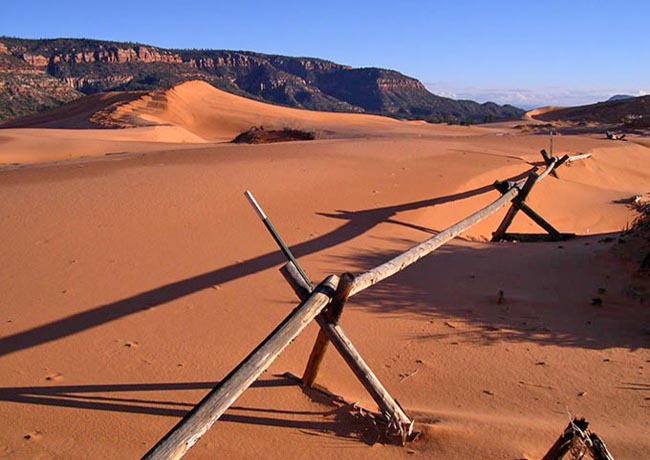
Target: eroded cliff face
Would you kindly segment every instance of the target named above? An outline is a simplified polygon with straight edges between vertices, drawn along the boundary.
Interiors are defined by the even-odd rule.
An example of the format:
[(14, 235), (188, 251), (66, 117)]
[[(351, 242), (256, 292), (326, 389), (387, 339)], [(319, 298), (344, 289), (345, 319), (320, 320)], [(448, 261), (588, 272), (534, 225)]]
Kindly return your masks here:
[(43, 70), (33, 66), (22, 60), (17, 58), (6, 52), (6, 48), (0, 44), (0, 120), (17, 117), (58, 106), (84, 96), (64, 82), (47, 74)]
[(382, 90), (390, 90), (405, 89), (421, 91), (427, 91), (423, 84), (416, 80), (408, 78), (396, 78), (378, 78), (375, 80), (378, 88)]
[(482, 121), (488, 113), (494, 120), (520, 117), (524, 112), (512, 107), (488, 107), (469, 101), (454, 101), (431, 94), (419, 81), (395, 71), (375, 68), (357, 69), (320, 59), (267, 55), (258, 53), (221, 50), (169, 50), (146, 45), (81, 39), (30, 40), (0, 37), (0, 55), (7, 55), (23, 63), (24, 67), (14, 69), (17, 79), (35, 70), (58, 80), (62, 86), (87, 94), (113, 90), (149, 90), (164, 89), (189, 80), (203, 80), (219, 88), (242, 95), (278, 104), (315, 110), (357, 112), (368, 112), (398, 117), (427, 119), (447, 117), (458, 120)]
[[(60, 51), (56, 49), (46, 53), (40, 54), (29, 52), (22, 52), (18, 49), (12, 52), (13, 55), (22, 59), (29, 64), (36, 67), (45, 67), (49, 65), (55, 65), (63, 62), (76, 64), (83, 63), (120, 63), (135, 62), (150, 63), (154, 62), (175, 63), (183, 63), (182, 58), (177, 54), (167, 52), (163, 52), (143, 46), (138, 46), (129, 48), (109, 47), (86, 51)], [(3, 45), (6, 51), (8, 48)]]

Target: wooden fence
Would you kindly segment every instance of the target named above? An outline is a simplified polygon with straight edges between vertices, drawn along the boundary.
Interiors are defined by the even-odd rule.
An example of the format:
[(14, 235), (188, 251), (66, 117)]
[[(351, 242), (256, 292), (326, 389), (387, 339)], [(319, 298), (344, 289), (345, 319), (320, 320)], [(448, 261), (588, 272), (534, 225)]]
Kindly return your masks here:
[[(587, 158), (589, 154), (571, 156), (553, 157), (541, 151), (546, 167), (540, 174), (533, 172), (526, 179), (516, 182), (495, 182), (494, 187), (503, 194), (500, 198), (450, 227), (379, 266), (357, 276), (346, 273), (340, 276), (330, 275), (314, 287), (250, 193), (246, 193), (289, 262), (280, 270), (301, 300), (300, 304), (236, 367), (211, 390), (206, 396), (142, 458), (148, 460), (179, 459), (198, 441), (249, 386), (258, 378), (309, 323), (315, 320), (321, 328), (302, 379), (304, 384), (310, 386), (314, 383), (327, 346), (331, 342), (378, 405), (389, 432), (405, 442), (413, 434), (413, 421), (385, 388), (363, 359), (338, 323), (343, 308), (348, 298), (397, 273), (511, 203), (511, 207), (494, 235), (493, 240), (556, 240), (569, 238), (574, 235), (561, 233), (526, 204), (525, 200), (535, 184), (556, 171), (560, 165)], [(527, 235), (507, 233), (507, 229), (519, 211), (523, 212), (547, 232), (543, 235)]]

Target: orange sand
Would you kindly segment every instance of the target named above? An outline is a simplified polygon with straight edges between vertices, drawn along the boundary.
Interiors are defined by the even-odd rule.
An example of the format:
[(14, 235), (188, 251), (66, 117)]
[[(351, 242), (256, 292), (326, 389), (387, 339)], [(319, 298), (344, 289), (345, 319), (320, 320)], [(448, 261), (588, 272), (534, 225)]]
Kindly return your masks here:
[[(170, 91), (163, 112), (137, 114), (158, 126), (113, 130), (0, 129), (0, 155), (5, 163), (49, 161), (92, 154), (99, 157), (0, 169), (0, 369), (0, 459), (139, 458), (261, 340), (297, 303), (277, 269), (284, 261), (242, 194), (250, 188), (314, 281), (332, 273), (366, 270), (497, 198), (493, 180), (521, 176), (540, 160), (546, 137), (507, 134), (492, 128), (463, 128), (410, 123), (361, 115), (323, 114), (274, 107), (259, 113), (260, 103), (221, 94), (203, 100), (207, 112), (192, 120), (197, 100), (190, 90), (203, 84), (187, 84)], [(423, 438), (405, 448), (374, 444), (372, 429), (345, 407), (293, 384), (283, 373), (301, 374), (317, 330), (312, 324), (185, 458), (292, 459), (491, 459), (540, 458), (567, 424), (567, 412), (587, 417), (617, 459), (646, 459), (650, 454), (649, 310), (638, 294), (648, 288), (605, 237), (624, 228), (634, 215), (621, 200), (649, 191), (650, 152), (645, 145), (561, 135), (554, 140), (556, 153), (592, 152), (594, 158), (559, 170), (560, 179), (549, 177), (531, 193), (530, 205), (562, 231), (579, 233), (580, 238), (563, 243), (486, 244), (505, 210), (405, 271), (355, 297), (345, 308), (341, 324), (385, 385), (415, 419)], [(294, 126), (333, 130), (326, 140), (253, 146), (214, 143), (254, 124), (285, 126), (290, 119)], [(338, 356), (330, 349), (318, 382), (346, 399), (371, 408), (373, 403)], [(514, 231), (539, 231), (521, 215), (515, 220)], [(497, 304), (498, 290), (504, 290), (505, 303)], [(603, 306), (591, 306), (594, 297), (603, 298)]]
[(535, 116), (561, 109), (563, 107), (555, 106), (544, 106), (546, 107), (542, 107), (534, 109), (529, 111), (524, 114), (524, 118), (528, 120), (533, 121), (535, 120)]
[[(319, 112), (282, 107), (247, 99), (221, 91), (204, 82), (192, 81), (177, 86), (167, 91), (123, 93), (89, 96), (52, 111), (16, 120), (0, 123), (0, 138), (0, 165), (54, 161), (127, 152), (140, 153), (166, 149), (190, 149), (202, 144), (228, 142), (253, 126), (263, 126), (268, 129), (292, 128), (313, 131), (319, 139), (346, 138), (391, 137), (427, 138), (477, 134), (484, 134), (484, 130), (469, 127), (432, 125), (422, 121), (402, 121), (374, 115)], [(102, 126), (128, 126), (134, 129), (88, 129)], [(151, 143), (168, 143), (164, 146)]]

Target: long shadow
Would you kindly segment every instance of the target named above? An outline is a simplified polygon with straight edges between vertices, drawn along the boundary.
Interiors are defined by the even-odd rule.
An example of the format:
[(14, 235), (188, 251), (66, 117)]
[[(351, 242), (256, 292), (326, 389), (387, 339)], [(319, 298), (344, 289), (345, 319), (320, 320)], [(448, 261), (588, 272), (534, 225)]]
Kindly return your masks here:
[[(206, 382), (176, 383), (131, 384), (95, 385), (40, 386), (24, 387), (12, 387), (0, 388), (0, 400), (13, 402), (54, 406), (113, 411), (182, 417), (195, 405), (191, 403), (181, 403), (173, 401), (166, 401), (89, 395), (94, 393), (139, 392), (163, 391), (210, 390), (220, 382)], [(279, 380), (259, 380), (253, 383), (253, 388), (270, 387), (295, 386), (295, 381)], [(185, 406), (187, 409), (171, 409), (157, 406)], [(119, 403), (132, 403), (127, 405)]]
[[(175, 417), (180, 418), (186, 415), (195, 403), (108, 396), (93, 396), (92, 393), (138, 392), (191, 390), (207, 390), (213, 388), (219, 382), (192, 382), (188, 383), (121, 384), (107, 385), (86, 385), (19, 387), (0, 388), (0, 401), (77, 409)], [(293, 379), (283, 376), (278, 379), (257, 381), (252, 384), (253, 388), (267, 388), (293, 386), (298, 387), (313, 400), (325, 406), (322, 410), (302, 411), (236, 406), (231, 406), (228, 412), (221, 417), (219, 421), (299, 429), (320, 432), (329, 432), (338, 437), (367, 441), (367, 423), (355, 416), (351, 407), (342, 403), (337, 403), (312, 389), (300, 387)], [(307, 420), (303, 418), (318, 416), (318, 420)]]
[[(216, 284), (221, 284), (259, 272), (282, 263), (284, 259), (278, 250), (251, 259), (178, 281), (100, 306), (21, 332), (0, 339), (0, 356), (46, 343), (155, 307), (210, 287)], [(353, 239), (369, 231), (376, 226), (401, 212), (448, 203), (480, 195), (494, 190), (493, 185), (489, 185), (441, 197), (422, 200), (404, 204), (359, 211), (339, 211), (335, 214), (320, 213), (320, 215), (348, 221), (345, 224), (328, 233), (307, 241), (297, 244), (291, 248), (297, 257), (308, 255)], [(534, 168), (506, 180), (512, 181), (519, 180), (527, 176)]]
[[(355, 297), (355, 306), (388, 317), (405, 317), (421, 318), (426, 327), (414, 336), (414, 340), (458, 344), (465, 343), (487, 345), (502, 342), (519, 342), (589, 349), (627, 348), (631, 351), (650, 347), (650, 334), (646, 327), (650, 320), (650, 311), (645, 305), (644, 296), (625, 289), (630, 284), (624, 276), (614, 276), (615, 267), (611, 267), (611, 273), (603, 272), (598, 254), (608, 251), (614, 234), (600, 234), (560, 243), (533, 243), (485, 245), (479, 248), (455, 245), (445, 246), (420, 261), (418, 267), (410, 267)], [(396, 255), (393, 250), (382, 253), (361, 253), (341, 258), (341, 263), (350, 267), (375, 265)], [(648, 390), (640, 384), (628, 384), (627, 389)], [(585, 245), (595, 246), (594, 250), (584, 250)]]

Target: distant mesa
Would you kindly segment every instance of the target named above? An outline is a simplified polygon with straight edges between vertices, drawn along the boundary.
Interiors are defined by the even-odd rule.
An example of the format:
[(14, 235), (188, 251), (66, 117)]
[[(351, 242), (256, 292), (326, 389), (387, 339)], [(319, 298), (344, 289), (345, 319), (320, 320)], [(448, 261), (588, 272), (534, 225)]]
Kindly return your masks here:
[(0, 87), (9, 88), (0, 92), (0, 120), (31, 114), (63, 104), (86, 95), (118, 91), (144, 91), (166, 90), (186, 81), (202, 80), (216, 88), (252, 99), (289, 107), (321, 111), (377, 114), (402, 119), (419, 119), (436, 122), (473, 123), (519, 119), (525, 112), (513, 106), (454, 100), (432, 94), (417, 80), (392, 70), (373, 68), (355, 68), (316, 58), (290, 57), (238, 51), (214, 50), (170, 50), (147, 45), (83, 39), (50, 39), (36, 40), (0, 37)]
[(567, 122), (575, 124), (585, 124), (589, 123), (601, 125), (601, 127), (610, 129), (643, 130), (650, 128), (650, 95), (638, 97), (621, 96), (615, 96), (604, 102), (576, 107), (560, 108), (550, 107), (527, 112), (527, 116), (537, 120), (552, 122)]

